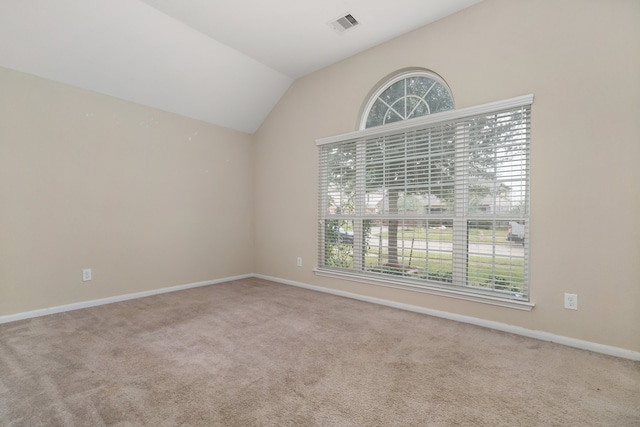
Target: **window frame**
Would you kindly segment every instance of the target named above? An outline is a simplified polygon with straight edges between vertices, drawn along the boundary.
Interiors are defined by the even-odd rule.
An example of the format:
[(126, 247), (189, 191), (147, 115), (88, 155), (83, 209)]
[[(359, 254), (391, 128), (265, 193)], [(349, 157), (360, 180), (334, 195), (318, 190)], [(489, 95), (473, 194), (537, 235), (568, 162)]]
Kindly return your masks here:
[[(373, 275), (367, 272), (358, 265), (357, 270), (350, 270), (331, 268), (323, 265), (324, 250), (325, 246), (324, 237), (325, 219), (357, 218), (349, 215), (328, 217), (322, 210), (327, 206), (328, 176), (320, 176), (319, 213), (319, 243), (318, 266), (314, 271), (318, 275), (350, 280), (456, 298), (523, 310), (531, 310), (534, 305), (531, 301), (529, 291), (524, 299), (505, 298), (494, 291), (486, 291), (466, 286), (453, 285), (449, 286), (430, 282), (425, 280), (418, 284), (414, 281), (387, 275)], [(316, 140), (316, 145), (321, 149), (323, 145), (395, 135), (399, 133), (422, 129), (439, 123), (465, 119), (473, 116), (522, 107), (529, 106), (533, 103), (533, 94), (462, 109), (445, 111), (411, 119), (368, 128), (362, 130)], [(355, 246), (363, 244), (362, 220), (354, 222), (354, 233), (353, 238)], [(460, 215), (458, 207), (454, 207), (454, 220), (457, 224), (457, 230), (464, 232), (466, 225), (460, 227), (461, 222), (468, 222), (468, 215)], [(525, 280), (528, 289), (528, 261), (529, 241), (527, 237), (525, 247)], [(469, 256), (468, 246), (462, 251), (458, 248), (454, 256)], [(530, 176), (527, 174), (526, 205), (528, 206)], [(525, 222), (528, 236), (529, 214), (527, 209)], [(361, 188), (356, 194), (356, 198), (365, 198)], [(355, 264), (361, 264), (354, 250), (353, 259)], [(362, 186), (362, 177), (356, 177), (357, 186)], [(527, 140), (527, 147), (530, 147), (530, 136)], [(358, 204), (362, 207), (362, 199)], [(463, 262), (468, 266), (468, 260)]]
[[(430, 79), (439, 84), (445, 89), (452, 103), (452, 109), (455, 108), (455, 104), (452, 91), (444, 80), (436, 74), (427, 70), (419, 69), (412, 69), (396, 74), (390, 78), (385, 80), (382, 84), (378, 85), (378, 89), (372, 93), (364, 107), (359, 126), (359, 130), (367, 129), (367, 122), (372, 109), (374, 105), (385, 91), (400, 81), (404, 81), (415, 77), (426, 78)], [(370, 126), (369, 128), (390, 124), (391, 123), (384, 123), (386, 124)], [(409, 120), (424, 116), (422, 115), (410, 118)], [(407, 98), (406, 92), (403, 98)], [(432, 114), (430, 112), (425, 115)], [(425, 104), (428, 105), (428, 104), (425, 100)]]

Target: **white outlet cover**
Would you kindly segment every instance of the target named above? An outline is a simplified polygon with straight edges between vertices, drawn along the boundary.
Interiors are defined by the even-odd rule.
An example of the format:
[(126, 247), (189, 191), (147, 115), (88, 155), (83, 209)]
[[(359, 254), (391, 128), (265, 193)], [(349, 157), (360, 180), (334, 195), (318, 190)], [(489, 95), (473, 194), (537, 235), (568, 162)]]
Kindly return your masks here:
[(564, 308), (566, 309), (577, 310), (578, 304), (578, 296), (577, 294), (573, 294), (565, 293), (564, 296)]
[(82, 272), (82, 280), (84, 281), (88, 281), (92, 280), (92, 273), (91, 269), (83, 269)]

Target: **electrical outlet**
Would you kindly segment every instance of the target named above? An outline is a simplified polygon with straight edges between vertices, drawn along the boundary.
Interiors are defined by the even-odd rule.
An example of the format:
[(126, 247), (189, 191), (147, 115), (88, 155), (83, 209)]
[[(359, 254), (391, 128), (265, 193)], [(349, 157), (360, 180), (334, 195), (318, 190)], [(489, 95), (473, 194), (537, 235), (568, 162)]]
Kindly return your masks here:
[(297, 266), (300, 267), (302, 266), (302, 257), (297, 257)]
[(91, 281), (92, 279), (92, 270), (90, 269), (83, 269), (82, 272), (82, 281)]
[(564, 296), (564, 308), (566, 309), (577, 310), (578, 308), (578, 298), (577, 294), (573, 294), (565, 293)]

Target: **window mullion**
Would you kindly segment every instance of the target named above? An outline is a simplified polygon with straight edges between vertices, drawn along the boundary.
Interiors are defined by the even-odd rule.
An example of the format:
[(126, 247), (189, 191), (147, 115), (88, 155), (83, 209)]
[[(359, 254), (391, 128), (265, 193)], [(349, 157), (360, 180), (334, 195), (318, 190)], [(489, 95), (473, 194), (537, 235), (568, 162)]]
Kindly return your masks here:
[(468, 184), (469, 180), (469, 172), (468, 131), (466, 125), (460, 125), (457, 129), (455, 137), (455, 145), (454, 204), (453, 235), (452, 240), (453, 262), (453, 283), (459, 285), (466, 285), (467, 281), (468, 241), (468, 235), (466, 215), (469, 196)]
[(355, 211), (356, 217), (354, 221), (353, 267), (355, 271), (364, 271), (365, 267), (364, 252), (365, 243), (366, 236), (364, 236), (363, 218), (366, 214), (366, 142), (364, 139), (357, 142), (356, 149), (356, 176), (355, 199)]
[(407, 111), (407, 85), (408, 79), (406, 79), (405, 78), (403, 87), (404, 89), (404, 96), (403, 94), (404, 103), (403, 101), (404, 107), (404, 112), (403, 110), (404, 115), (402, 119), (402, 120), (406, 120), (408, 118)]
[(318, 262), (321, 267), (326, 265), (325, 249), (326, 243), (326, 229), (325, 224), (327, 217), (327, 211), (329, 204), (329, 196), (328, 189), (329, 185), (328, 170), (328, 147), (320, 147), (319, 190), (318, 234), (319, 238), (318, 247)]

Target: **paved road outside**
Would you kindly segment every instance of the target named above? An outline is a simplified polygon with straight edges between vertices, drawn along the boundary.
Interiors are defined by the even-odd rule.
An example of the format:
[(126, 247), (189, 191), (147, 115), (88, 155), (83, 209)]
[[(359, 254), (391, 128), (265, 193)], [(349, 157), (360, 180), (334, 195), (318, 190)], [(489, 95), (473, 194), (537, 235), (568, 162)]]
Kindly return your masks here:
[[(490, 255), (494, 254), (500, 256), (516, 258), (524, 258), (524, 247), (521, 243), (498, 244), (494, 246), (493, 244), (479, 242), (469, 243), (469, 254)], [(427, 248), (427, 242), (421, 239), (412, 241), (411, 239), (398, 239), (398, 247), (403, 247), (407, 250), (413, 249), (419, 251), (425, 251)], [(453, 242), (445, 241), (428, 241), (428, 251), (452, 252)], [(373, 235), (368, 240), (370, 247), (388, 247), (388, 239)], [(372, 234), (380, 234), (380, 228), (372, 229)]]

